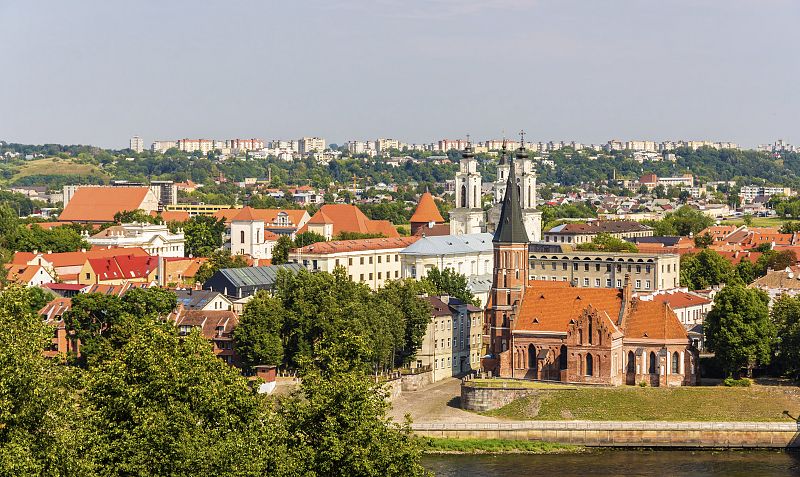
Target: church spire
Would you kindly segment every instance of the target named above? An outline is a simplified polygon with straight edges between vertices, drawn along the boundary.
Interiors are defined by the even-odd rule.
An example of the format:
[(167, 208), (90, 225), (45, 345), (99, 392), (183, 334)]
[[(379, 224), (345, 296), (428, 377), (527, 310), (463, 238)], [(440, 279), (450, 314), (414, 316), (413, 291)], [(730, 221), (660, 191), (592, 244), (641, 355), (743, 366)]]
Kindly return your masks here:
[(499, 221), (492, 242), (509, 243), (528, 243), (529, 239), (524, 225), (518, 187), (513, 159), (509, 158), (509, 173)]

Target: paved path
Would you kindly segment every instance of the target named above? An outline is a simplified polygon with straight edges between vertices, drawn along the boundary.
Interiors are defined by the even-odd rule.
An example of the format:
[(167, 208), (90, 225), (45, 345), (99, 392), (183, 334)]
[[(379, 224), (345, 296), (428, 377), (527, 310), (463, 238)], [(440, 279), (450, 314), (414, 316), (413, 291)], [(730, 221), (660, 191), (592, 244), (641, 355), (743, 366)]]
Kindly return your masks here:
[(411, 392), (404, 392), (392, 402), (392, 408), (389, 413), (390, 417), (399, 422), (403, 421), (405, 414), (410, 414), (414, 423), (452, 422), (501, 422), (501, 420), (471, 412), (465, 411), (460, 408), (460, 380), (456, 378), (446, 378), (419, 391)]

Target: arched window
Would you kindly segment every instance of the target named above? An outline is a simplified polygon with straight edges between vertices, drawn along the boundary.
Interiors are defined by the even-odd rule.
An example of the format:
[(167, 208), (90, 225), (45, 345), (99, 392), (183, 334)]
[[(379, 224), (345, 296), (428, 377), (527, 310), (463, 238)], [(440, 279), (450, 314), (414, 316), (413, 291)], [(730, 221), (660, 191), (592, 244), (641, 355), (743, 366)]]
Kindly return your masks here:
[(478, 186), (474, 184), (474, 190), (472, 208), (481, 207), (481, 204), (479, 198)]
[(461, 207), (464, 208), (467, 206), (467, 190), (466, 185), (462, 185), (461, 190)]
[(580, 327), (578, 330), (578, 341), (579, 345), (583, 345), (583, 331)]
[(568, 366), (567, 346), (563, 345), (562, 345), (560, 349), (559, 362), (559, 366), (561, 370), (566, 370)]
[(245, 231), (243, 230), (241, 231), (240, 232), (240, 241), (243, 245), (245, 242)]
[(649, 366), (648, 371), (651, 375), (656, 373), (657, 361), (656, 355), (654, 352), (650, 352), (649, 359)]
[(636, 370), (635, 355), (633, 351), (629, 351), (627, 355), (627, 372), (631, 373), (635, 373)]
[(528, 196), (527, 203), (528, 207), (533, 207), (532, 203), (533, 201), (532, 196), (531, 187), (529, 184), (528, 189)]
[(530, 344), (528, 348), (528, 368), (535, 369), (536, 367), (536, 349), (533, 344)]
[(591, 354), (587, 354), (586, 357), (586, 376), (592, 376), (593, 374), (593, 358)]
[(591, 317), (589, 317), (588, 324), (588, 340), (589, 344), (593, 344), (593, 326)]
[(679, 371), (680, 356), (678, 352), (674, 352), (672, 356), (672, 372), (673, 374), (677, 374), (681, 371)]

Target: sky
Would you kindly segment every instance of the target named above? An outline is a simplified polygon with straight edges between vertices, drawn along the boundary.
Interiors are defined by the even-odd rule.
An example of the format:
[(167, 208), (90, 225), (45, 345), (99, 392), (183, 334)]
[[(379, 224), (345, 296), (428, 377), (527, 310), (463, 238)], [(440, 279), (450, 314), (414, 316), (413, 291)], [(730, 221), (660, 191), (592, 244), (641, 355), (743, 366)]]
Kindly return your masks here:
[(793, 0), (254, 0), (135, 0), (0, 0), (0, 138), (9, 142), (83, 144), (123, 149), (134, 134), (151, 141), (187, 137), (284, 139), (318, 135), (333, 143), (389, 137), (419, 143), (470, 135), (475, 140), (510, 137), (523, 128), (529, 141), (572, 140), (601, 144), (613, 138), (663, 140), (694, 139), (733, 141), (749, 147), (783, 138), (800, 144), (800, 2)]

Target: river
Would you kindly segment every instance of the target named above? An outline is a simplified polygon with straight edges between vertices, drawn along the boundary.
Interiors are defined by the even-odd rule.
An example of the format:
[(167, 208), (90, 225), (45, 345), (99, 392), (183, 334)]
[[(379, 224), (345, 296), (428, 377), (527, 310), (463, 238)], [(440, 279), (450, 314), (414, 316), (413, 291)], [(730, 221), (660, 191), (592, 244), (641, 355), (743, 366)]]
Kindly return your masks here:
[(593, 450), (583, 454), (543, 455), (450, 455), (426, 456), (422, 463), (438, 477), (487, 477), (556, 476), (657, 476), (661, 477), (682, 476), (702, 477), (715, 476), (737, 477), (770, 476), (800, 476), (800, 452), (766, 451), (735, 451), (629, 450)]

